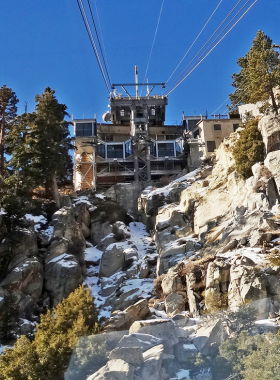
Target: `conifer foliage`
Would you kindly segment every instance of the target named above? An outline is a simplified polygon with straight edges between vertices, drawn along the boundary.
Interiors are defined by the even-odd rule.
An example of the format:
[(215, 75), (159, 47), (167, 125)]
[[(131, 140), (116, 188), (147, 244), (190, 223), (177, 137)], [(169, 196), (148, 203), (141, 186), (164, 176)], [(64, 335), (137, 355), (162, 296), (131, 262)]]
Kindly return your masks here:
[(14, 121), (16, 117), (18, 100), (15, 93), (9, 88), (4, 84), (0, 89), (0, 171), (1, 181), (2, 183), (5, 176), (5, 163), (6, 143), (6, 137), (13, 125)]
[(9, 163), (9, 167), (12, 174), (5, 182), (13, 189), (17, 188), (22, 192), (40, 185), (45, 187), (47, 197), (52, 197), (59, 208), (59, 196), (57, 186), (57, 179), (61, 179), (66, 177), (71, 173), (72, 163), (69, 150), (73, 148), (68, 128), (71, 123), (65, 120), (65, 116), (69, 116), (66, 111), (66, 105), (59, 103), (55, 96), (55, 91), (47, 87), (41, 95), (36, 95), (35, 99), (37, 103), (35, 108), (35, 112), (21, 115), (18, 119), (16, 124), (9, 135), (8, 144), (8, 152), (12, 157)]
[(232, 112), (236, 110), (238, 105), (249, 103), (255, 103), (259, 101), (265, 102), (264, 109), (271, 108), (269, 102), (270, 98), (272, 102), (272, 109), (277, 115), (279, 107), (273, 89), (276, 89), (280, 84), (280, 66), (279, 53), (274, 50), (274, 46), (271, 39), (259, 30), (248, 53), (243, 57), (239, 58), (237, 62), (241, 69), (238, 74), (233, 74), (233, 82), (232, 84), (235, 89), (233, 93), (229, 95), (232, 105), (231, 104)]
[(252, 119), (244, 124), (244, 130), (240, 132), (240, 137), (237, 141), (233, 150), (233, 155), (235, 160), (237, 172), (245, 179), (249, 178), (252, 174), (252, 170), (251, 168), (256, 162), (260, 162), (264, 160), (264, 145), (261, 133), (258, 129), (258, 122), (256, 119)]
[(41, 321), (37, 328), (34, 341), (32, 342), (24, 336), (20, 336), (13, 349), (6, 349), (0, 357), (0, 380), (40, 380), (44, 379), (53, 380), (63, 380), (70, 358), (72, 351), (77, 344), (79, 337), (96, 333), (100, 331), (97, 324), (97, 312), (94, 305), (94, 300), (89, 289), (80, 286), (64, 300), (52, 311), (49, 310), (46, 314), (41, 316)]

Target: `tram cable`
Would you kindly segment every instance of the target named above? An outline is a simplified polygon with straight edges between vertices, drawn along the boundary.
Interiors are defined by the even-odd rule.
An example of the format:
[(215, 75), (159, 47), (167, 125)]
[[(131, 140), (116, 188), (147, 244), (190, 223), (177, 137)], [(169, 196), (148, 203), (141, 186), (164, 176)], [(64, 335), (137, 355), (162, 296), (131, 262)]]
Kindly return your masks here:
[(100, 41), (98, 34), (98, 33), (94, 19), (91, 6), (90, 4), (90, 0), (87, 0), (91, 16), (92, 22), (93, 23), (96, 35), (99, 47), (101, 53), (104, 66), (106, 71), (110, 86), (111, 88), (111, 83), (110, 76), (108, 72), (107, 66), (103, 53)]
[[(160, 21), (163, 8), (164, 2), (164, 0), (162, 2), (162, 3), (161, 7), (157, 24), (155, 32), (151, 49), (147, 65), (144, 77), (143, 84), (145, 81), (148, 70), (151, 58), (157, 34)], [(143, 88), (142, 86), (141, 90), (140, 95), (141, 96)]]
[[(191, 65), (189, 63), (177, 79), (173, 82), (172, 86), (165, 95), (167, 96), (179, 86), (204, 60), (227, 35), (237, 24), (248, 12), (258, 0), (255, 0), (249, 7), (240, 17), (230, 28), (208, 52), (204, 52), (198, 59), (194, 64), (194, 65), (190, 70), (186, 72), (187, 68)], [(226, 28), (223, 29), (223, 31), (230, 25), (234, 18), (236, 18), (236, 14), (231, 21), (227, 24)], [(214, 42), (212, 42), (210, 46), (213, 45)], [(249, 1), (251, 0), (247, 0), (246, 5)], [(205, 50), (207, 51), (210, 47), (209, 47)], [(222, 33), (222, 31), (219, 35), (219, 37)], [(216, 41), (218, 37), (216, 37), (215, 42)], [(179, 80), (177, 84), (175, 83)]]
[(109, 93), (110, 93), (110, 88), (100, 59), (96, 45), (90, 26), (88, 20), (84, 6), (82, 0), (76, 0), (82, 17), (83, 22), (89, 38), (93, 50), (95, 54), (96, 59), (102, 75), (106, 86)]
[(219, 4), (216, 7), (211, 15), (208, 19), (207, 21), (195, 39), (181, 60), (172, 73), (167, 80), (166, 83), (167, 84), (176, 71), (190, 51), (202, 33), (214, 15), (221, 4), (223, 0), (220, 0)]
[[(234, 20), (238, 15), (251, 0), (247, 0), (246, 2), (232, 18), (228, 23), (209, 45), (207, 48), (207, 45), (215, 35), (228, 18), (233, 12), (240, 3), (243, 0), (239, 0), (237, 3), (222, 22), (206, 42), (198, 52), (192, 59), (170, 86), (171, 89), (186, 73), (188, 68), (193, 64), (193, 66), (200, 60), (207, 51), (217, 40), (228, 27)], [(205, 51), (199, 56), (199, 55), (203, 50), (206, 47)], [(193, 62), (195, 59), (197, 60), (194, 63)]]

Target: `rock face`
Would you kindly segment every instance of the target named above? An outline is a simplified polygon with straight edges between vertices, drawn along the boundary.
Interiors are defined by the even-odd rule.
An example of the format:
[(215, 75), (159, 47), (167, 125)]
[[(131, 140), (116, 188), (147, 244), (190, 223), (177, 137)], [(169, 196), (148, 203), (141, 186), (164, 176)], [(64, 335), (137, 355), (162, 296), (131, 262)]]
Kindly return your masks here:
[(274, 177), (275, 182), (276, 184), (278, 195), (278, 199), (279, 201), (280, 193), (280, 174), (279, 170), (280, 164), (280, 150), (276, 150), (278, 151), (273, 151), (269, 153), (268, 154), (266, 158), (264, 163), (265, 165), (270, 171)]
[(107, 380), (111, 379), (120, 380), (133, 380), (134, 376), (134, 367), (129, 364), (123, 360), (121, 359), (115, 359), (114, 360), (110, 360), (107, 364), (94, 374), (88, 377), (87, 380), (103, 380), (107, 379)]
[(54, 226), (53, 240), (50, 247), (49, 252), (46, 258), (45, 269), (45, 284), (46, 290), (50, 293), (52, 304), (57, 305), (61, 300), (67, 296), (82, 283), (85, 272), (84, 251), (86, 245), (81, 226), (75, 221), (74, 207), (64, 207), (53, 215), (52, 222)]
[(171, 346), (179, 341), (178, 340), (173, 322), (170, 320), (162, 320), (152, 320), (140, 321), (134, 322), (129, 331), (130, 333), (134, 333), (149, 334), (154, 336), (157, 338), (162, 339), (166, 346)]
[(267, 115), (269, 116), (264, 116), (260, 121), (258, 125), (258, 127), (260, 130), (262, 134), (267, 154), (273, 151), (280, 150), (280, 119), (278, 115), (277, 116)]
[(116, 243), (108, 246), (102, 256), (100, 266), (99, 276), (102, 277), (109, 277), (114, 274), (121, 269), (125, 262), (125, 257), (123, 247), (124, 246), (120, 243)]
[(144, 360), (144, 364), (142, 368), (141, 375), (142, 379), (146, 379), (157, 380), (159, 379), (160, 372), (162, 363), (164, 350), (164, 346), (162, 344), (157, 346), (156, 346), (147, 351), (143, 354)]
[(199, 328), (196, 333), (193, 343), (199, 351), (204, 355), (216, 356), (218, 352), (218, 348), (220, 344), (228, 338), (226, 331), (221, 320), (216, 320), (204, 327)]

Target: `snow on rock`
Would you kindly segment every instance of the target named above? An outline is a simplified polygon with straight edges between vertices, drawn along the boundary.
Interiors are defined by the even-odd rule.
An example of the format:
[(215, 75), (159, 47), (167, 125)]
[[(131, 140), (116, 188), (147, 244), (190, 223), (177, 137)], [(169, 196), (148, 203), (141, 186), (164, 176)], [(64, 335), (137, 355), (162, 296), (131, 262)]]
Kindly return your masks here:
[(82, 203), (89, 205), (91, 207), (93, 207), (91, 202), (90, 202), (88, 197), (86, 196), (81, 196), (77, 199), (74, 199), (73, 202), (74, 207), (75, 207), (80, 204), (84, 204)]
[(92, 243), (86, 243), (90, 246), (85, 249), (85, 260), (86, 262), (90, 262), (99, 263), (100, 260), (103, 252), (98, 249), (91, 244)]
[(96, 197), (100, 199), (105, 200), (106, 198), (106, 196), (102, 194), (95, 194), (95, 198)]
[(184, 369), (180, 369), (176, 374), (178, 380), (180, 380), (189, 379), (190, 377), (190, 370)]
[(200, 171), (201, 169), (199, 168), (171, 182), (171, 183), (164, 187), (160, 188), (158, 188), (149, 192), (147, 198), (150, 199), (155, 195), (163, 195), (164, 197), (168, 197), (173, 188), (180, 184), (184, 183), (185, 187), (186, 188), (190, 186), (194, 181), (195, 183), (195, 178)]
[(239, 257), (245, 257), (251, 260), (256, 264), (269, 263), (269, 262), (266, 257), (262, 252), (262, 248), (255, 248), (246, 247), (238, 249), (231, 251), (229, 251), (225, 253), (217, 254), (216, 258), (223, 258), (230, 262), (234, 260)]

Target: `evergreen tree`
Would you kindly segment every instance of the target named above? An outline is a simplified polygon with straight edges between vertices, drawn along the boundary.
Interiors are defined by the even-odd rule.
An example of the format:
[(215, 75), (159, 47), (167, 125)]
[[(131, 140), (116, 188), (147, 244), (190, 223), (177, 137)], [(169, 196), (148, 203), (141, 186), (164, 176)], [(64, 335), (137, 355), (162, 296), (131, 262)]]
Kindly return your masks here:
[(7, 344), (13, 337), (11, 331), (12, 326), (15, 321), (16, 321), (17, 317), (17, 298), (15, 294), (10, 290), (7, 290), (5, 295), (4, 298), (4, 303), (2, 308), (1, 309), (0, 331), (2, 343)]
[(99, 330), (97, 323), (97, 313), (90, 290), (80, 286), (57, 306), (53, 311), (49, 310), (46, 314), (41, 316), (41, 321), (38, 325), (33, 342), (31, 342), (24, 336), (20, 337), (16, 343), (13, 349), (6, 349), (0, 357), (0, 380), (40, 380), (44, 379), (53, 380), (64, 380), (64, 373), (67, 369), (72, 352), (78, 342), (79, 337), (97, 333)]
[(63, 104), (59, 103), (54, 95), (56, 92), (48, 87), (44, 91), (42, 95), (36, 95), (35, 99), (37, 102), (34, 113), (28, 114), (24, 114), (19, 117), (16, 124), (10, 134), (8, 140), (9, 148), (8, 152), (12, 155), (9, 166), (13, 174), (6, 182), (13, 189), (20, 188), (21, 193), (40, 184), (46, 187), (46, 197), (52, 197), (59, 208), (60, 205), (57, 184), (57, 179), (61, 179), (65, 178), (71, 174), (72, 166), (72, 161), (68, 151), (73, 148), (68, 128), (71, 123), (65, 120), (65, 116), (69, 116), (66, 111), (67, 107)]
[(5, 176), (5, 157), (6, 149), (5, 151), (6, 145), (6, 136), (11, 128), (16, 117), (18, 100), (15, 93), (9, 88), (4, 84), (0, 89), (0, 185), (3, 186), (3, 180)]
[(258, 31), (256, 38), (253, 40), (253, 44), (249, 51), (245, 56), (240, 58), (237, 62), (241, 69), (239, 73), (232, 76), (233, 80), (232, 84), (235, 89), (233, 93), (229, 95), (231, 102), (231, 110), (235, 111), (238, 105), (249, 103), (255, 103), (259, 101), (265, 102), (265, 108), (269, 107), (269, 101), (271, 98), (273, 111), (278, 115), (278, 106), (273, 89), (277, 88), (280, 84), (280, 65), (279, 54), (274, 49), (274, 45), (272, 44), (272, 40), (261, 31)]
[(237, 172), (245, 179), (249, 178), (252, 174), (251, 168), (256, 162), (260, 162), (264, 160), (264, 146), (261, 133), (258, 129), (258, 121), (255, 119), (253, 119), (248, 122), (244, 124), (244, 130), (240, 132), (240, 137), (237, 141), (233, 150), (233, 156), (235, 160)]

